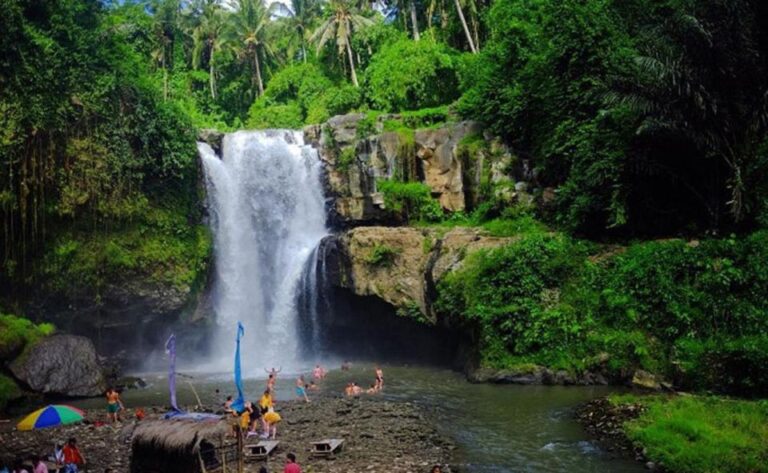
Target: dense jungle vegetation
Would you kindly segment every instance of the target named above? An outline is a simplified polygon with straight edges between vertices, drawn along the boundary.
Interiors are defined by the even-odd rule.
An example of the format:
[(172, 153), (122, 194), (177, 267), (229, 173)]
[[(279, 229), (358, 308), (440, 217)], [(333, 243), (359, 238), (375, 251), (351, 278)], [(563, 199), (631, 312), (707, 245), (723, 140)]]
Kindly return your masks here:
[[(211, 247), (200, 221), (195, 134), (196, 128), (299, 127), (352, 111), (402, 114), (406, 129), (465, 119), (478, 120), (528, 162), (534, 187), (556, 189), (551, 206), (522, 210), (497, 201), (490, 182), (482, 203), (465, 215), (445, 216), (418, 183), (390, 183), (383, 188), (392, 206), (402, 205), (413, 218), (443, 225), (479, 225), (494, 234), (520, 234), (518, 243), (480, 256), (441, 288), (445, 312), (480, 333), (483, 362), (498, 367), (527, 361), (580, 369), (601, 352), (612, 352), (616, 370), (638, 366), (670, 374), (684, 364), (703, 387), (714, 366), (751, 370), (722, 386), (740, 392), (752, 386), (765, 394), (766, 312), (766, 227), (768, 213), (768, 4), (754, 0), (395, 0), (373, 3), (346, 0), (294, 0), (267, 4), (257, 0), (158, 0), (117, 2), (88, 0), (3, 0), (0, 27), (0, 280), (7, 304), (30, 287), (43, 283), (60, 292), (76, 289), (98, 299), (101, 287), (117, 275), (134, 274), (186, 288), (196, 283)], [(610, 244), (630, 244), (612, 253)], [(696, 238), (690, 244), (674, 237)]]
[[(465, 213), (446, 215), (423, 184), (411, 182), (405, 169), (396, 181), (380, 184), (388, 206), (412, 224), (478, 226), (493, 235), (516, 237), (509, 246), (471, 255), (463, 267), (439, 285), (441, 316), (475, 335), (481, 366), (501, 369), (536, 364), (572, 371), (598, 368), (619, 379), (642, 367), (687, 388), (751, 396), (768, 395), (768, 79), (768, 3), (757, 0), (293, 0), (266, 2), (259, 0), (0, 0), (0, 303), (9, 311), (38, 287), (99, 301), (105, 286), (132, 277), (187, 289), (201, 282), (210, 252), (210, 238), (202, 225), (195, 137), (200, 128), (299, 127), (352, 111), (366, 112), (371, 121), (385, 113), (401, 113), (401, 119), (384, 127), (412, 138), (414, 129), (465, 119), (478, 120), (526, 163), (531, 188), (553, 190), (546, 206), (522, 206), (499, 199), (493, 181), (483, 181), (479, 203)], [(696, 438), (723, 448), (717, 431), (734, 416), (750, 431), (764, 431), (753, 419), (765, 417), (764, 404), (728, 404), (722, 416), (698, 423), (720, 400), (650, 401), (650, 413), (629, 427), (630, 436), (678, 471), (702, 471)], [(6, 356), (54, 330), (10, 315), (0, 315), (0, 349)], [(718, 471), (763, 471), (765, 460), (720, 455)], [(0, 374), (0, 408), (18, 387)], [(461, 143), (469, 157), (487, 144), (478, 136)], [(355, 156), (342, 155), (339, 166), (350, 166)], [(375, 258), (389, 260), (384, 248)]]

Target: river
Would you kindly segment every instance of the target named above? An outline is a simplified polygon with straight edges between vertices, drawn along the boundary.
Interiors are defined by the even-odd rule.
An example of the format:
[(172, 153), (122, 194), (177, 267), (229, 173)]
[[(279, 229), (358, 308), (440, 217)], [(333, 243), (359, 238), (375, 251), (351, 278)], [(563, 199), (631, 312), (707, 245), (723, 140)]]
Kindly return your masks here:
[[(640, 472), (644, 470), (639, 463), (618, 458), (600, 449), (573, 418), (574, 409), (581, 403), (617, 390), (609, 387), (521, 386), (509, 385), (471, 384), (459, 373), (444, 369), (428, 367), (385, 366), (385, 391), (380, 395), (383, 399), (419, 404), (436, 422), (440, 430), (457, 444), (456, 465), (459, 471), (476, 473), (537, 472), (601, 473), (606, 472)], [(149, 386), (144, 389), (126, 391), (123, 396), (124, 402), (131, 407), (163, 404), (168, 402), (166, 375), (162, 374), (144, 374)], [(360, 365), (349, 371), (332, 370), (322, 384), (322, 395), (340, 395), (346, 383), (353, 380), (364, 387), (372, 381), (372, 367)], [(231, 377), (218, 375), (195, 375), (192, 383), (204, 403), (217, 403), (216, 388), (227, 394), (234, 391)], [(293, 399), (293, 378), (281, 373), (277, 387), (277, 400)], [(178, 378), (178, 397), (181, 405), (192, 405), (197, 401), (184, 378)], [(264, 385), (264, 379), (249, 379), (245, 381), (246, 396), (254, 400)], [(75, 402), (82, 408), (103, 408), (105, 403), (97, 398)]]

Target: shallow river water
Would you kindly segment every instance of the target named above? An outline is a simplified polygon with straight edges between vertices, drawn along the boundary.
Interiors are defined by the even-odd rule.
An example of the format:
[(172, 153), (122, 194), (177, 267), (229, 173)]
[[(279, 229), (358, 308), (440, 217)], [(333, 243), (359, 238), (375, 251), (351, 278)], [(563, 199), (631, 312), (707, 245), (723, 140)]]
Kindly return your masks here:
[[(579, 404), (610, 392), (616, 388), (600, 387), (525, 386), (469, 384), (460, 373), (434, 368), (385, 366), (385, 390), (380, 396), (389, 400), (417, 403), (435, 419), (442, 432), (453, 439), (458, 447), (455, 466), (460, 471), (480, 473), (495, 472), (567, 472), (571, 473), (640, 472), (645, 470), (638, 463), (618, 458), (600, 449), (573, 419), (574, 410)], [(166, 404), (168, 399), (166, 375), (161, 374), (144, 375), (149, 385), (146, 389), (125, 391), (123, 401), (129, 406)], [(340, 394), (347, 382), (354, 381), (365, 387), (373, 380), (372, 366), (356, 367), (349, 371), (333, 370), (322, 383), (323, 395)], [(204, 404), (217, 402), (216, 388), (224, 395), (234, 391), (230, 376), (196, 375), (193, 384)], [(293, 399), (294, 378), (282, 373), (277, 388), (278, 409), (280, 400)], [(183, 377), (178, 379), (179, 405), (195, 404), (195, 397)], [(246, 398), (256, 400), (265, 383), (263, 379), (250, 379), (245, 381)], [(103, 408), (103, 401), (93, 399), (76, 402), (82, 407)]]

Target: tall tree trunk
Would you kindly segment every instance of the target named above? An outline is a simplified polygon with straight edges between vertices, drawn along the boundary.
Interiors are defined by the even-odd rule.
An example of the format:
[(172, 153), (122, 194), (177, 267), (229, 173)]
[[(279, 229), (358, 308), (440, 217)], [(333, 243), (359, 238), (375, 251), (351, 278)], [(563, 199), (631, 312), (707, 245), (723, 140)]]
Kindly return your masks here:
[(359, 85), (356, 74), (354, 62), (353, 55), (349, 39), (346, 42), (346, 46), (350, 68), (352, 82), (355, 87), (359, 87)]
[(477, 52), (472, 36), (470, 32), (464, 15), (460, 4), (460, 0), (454, 0), (456, 8), (466, 36), (470, 47), (471, 52), (476, 54)]
[(254, 52), (255, 70), (257, 82), (259, 93), (259, 97), (263, 96), (264, 92), (263, 82), (262, 79), (260, 67), (260, 62), (258, 56), (258, 48), (254, 48)]
[(305, 43), (304, 39), (302, 39), (302, 53), (303, 61), (306, 65), (307, 59), (307, 54), (306, 50)]
[(163, 53), (162, 61), (163, 75), (163, 93), (164, 101), (168, 101), (168, 70), (167, 72), (165, 53)]
[(413, 37), (415, 41), (419, 41), (420, 37), (417, 20), (417, 13), (415, 4), (415, 0), (410, 0), (409, 4), (410, 6), (410, 13), (413, 31)]
[(209, 78), (210, 90), (212, 99), (216, 99), (215, 73), (214, 67), (213, 56), (213, 50), (211, 50), (211, 54), (209, 60)]

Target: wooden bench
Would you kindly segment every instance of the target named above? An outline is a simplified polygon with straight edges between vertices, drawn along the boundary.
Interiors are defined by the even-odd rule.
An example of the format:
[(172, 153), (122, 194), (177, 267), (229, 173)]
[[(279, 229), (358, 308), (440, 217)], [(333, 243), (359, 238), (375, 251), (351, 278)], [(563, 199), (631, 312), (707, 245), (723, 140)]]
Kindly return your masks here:
[(280, 442), (273, 440), (263, 440), (255, 444), (244, 445), (244, 454), (246, 459), (261, 460), (267, 459), (276, 448)]
[(315, 456), (331, 456), (341, 451), (344, 440), (342, 439), (326, 439), (316, 442), (312, 442), (312, 447), (311, 454)]

